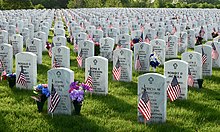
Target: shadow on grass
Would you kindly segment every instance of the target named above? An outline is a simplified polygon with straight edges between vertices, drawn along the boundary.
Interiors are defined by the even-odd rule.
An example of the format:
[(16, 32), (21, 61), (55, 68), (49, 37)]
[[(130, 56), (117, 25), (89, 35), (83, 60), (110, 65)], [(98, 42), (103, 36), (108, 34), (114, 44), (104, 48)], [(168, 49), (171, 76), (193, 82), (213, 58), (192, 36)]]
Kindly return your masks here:
[(44, 116), (47, 121), (50, 125), (52, 125), (53, 130), (62, 132), (66, 132), (71, 131), (78, 132), (97, 131), (103, 131), (101, 132), (109, 131), (104, 126), (100, 126), (94, 119), (89, 119), (85, 116), (83, 115), (77, 116), (79, 115), (70, 115), (72, 116), (64, 115), (54, 115), (53, 118), (49, 115), (45, 116)]
[(167, 132), (165, 131), (170, 132), (177, 132), (186, 131), (190, 131), (193, 129), (189, 128), (185, 128), (181, 127), (181, 125), (179, 124), (174, 120), (170, 121), (166, 121), (166, 123), (157, 124), (157, 123), (146, 125), (153, 130), (155, 131), (153, 132)]
[(217, 111), (217, 108), (215, 109), (211, 106), (209, 104), (203, 103), (198, 103), (192, 100), (185, 100), (183, 101), (178, 101), (173, 104), (173, 105), (177, 107), (186, 109), (187, 111), (191, 111), (195, 113), (195, 115), (191, 117), (190, 121), (191, 120), (194, 120), (195, 124), (199, 124), (198, 125), (203, 123), (220, 121), (220, 115), (219, 117), (220, 110), (218, 109)]
[(0, 130), (1, 132), (8, 131), (12, 131), (8, 125), (9, 124), (5, 121), (4, 117), (5, 119), (6, 113), (5, 115), (3, 111), (0, 111)]
[[(137, 114), (137, 109), (136, 105), (133, 105), (126, 102), (125, 101), (118, 98), (110, 94), (105, 97), (98, 95), (92, 95), (92, 100), (94, 100), (106, 108), (103, 108), (107, 111), (101, 111), (94, 107), (93, 109), (90, 109), (89, 113), (99, 117), (103, 117), (104, 114), (105, 116), (106, 117), (110, 117), (108, 118), (114, 117), (118, 117), (122, 118), (126, 120), (132, 120), (133, 122), (137, 122), (137, 117), (136, 112)], [(112, 112), (107, 112), (110, 111)]]

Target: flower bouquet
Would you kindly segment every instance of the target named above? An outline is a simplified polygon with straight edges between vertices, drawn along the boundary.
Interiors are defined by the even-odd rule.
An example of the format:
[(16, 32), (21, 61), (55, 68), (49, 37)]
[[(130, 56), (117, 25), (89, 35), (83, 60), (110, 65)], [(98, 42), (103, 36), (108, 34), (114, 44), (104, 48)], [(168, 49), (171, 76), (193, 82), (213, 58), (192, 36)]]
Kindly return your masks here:
[(10, 88), (13, 88), (15, 86), (16, 82), (16, 73), (9, 73), (11, 74), (7, 74), (6, 76), (3, 76), (4, 81), (7, 77), (8, 83)]
[(82, 84), (78, 84), (78, 82), (73, 82), (70, 84), (69, 95), (70, 93), (70, 98), (73, 103), (75, 110), (75, 114), (79, 115), (81, 110), (81, 108), (84, 98), (84, 94), (86, 91), (90, 91), (90, 93), (93, 89), (89, 86), (85, 84), (81, 83)]
[(36, 95), (37, 96), (32, 96), (33, 99), (37, 102), (38, 112), (42, 112), (44, 104), (47, 99), (50, 95), (49, 88), (48, 90), (48, 85), (46, 84), (40, 84), (34, 87), (34, 91), (33, 91)]

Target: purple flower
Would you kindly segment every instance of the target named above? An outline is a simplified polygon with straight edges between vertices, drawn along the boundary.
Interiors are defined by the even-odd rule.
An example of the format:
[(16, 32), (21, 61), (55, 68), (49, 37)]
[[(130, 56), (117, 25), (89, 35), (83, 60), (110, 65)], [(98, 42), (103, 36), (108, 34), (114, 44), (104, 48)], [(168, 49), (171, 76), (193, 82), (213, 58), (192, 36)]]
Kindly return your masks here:
[(92, 87), (90, 87), (90, 86), (83, 83), (81, 85), (83, 89), (83, 90), (92, 91), (93, 91)]
[(72, 82), (70, 85), (69, 93), (71, 93), (71, 91), (75, 89), (78, 90), (79, 89), (78, 82)]
[(70, 97), (72, 101), (77, 100), (79, 102), (83, 101), (84, 97), (84, 91), (82, 89), (78, 89), (80, 90), (73, 89), (70, 94)]

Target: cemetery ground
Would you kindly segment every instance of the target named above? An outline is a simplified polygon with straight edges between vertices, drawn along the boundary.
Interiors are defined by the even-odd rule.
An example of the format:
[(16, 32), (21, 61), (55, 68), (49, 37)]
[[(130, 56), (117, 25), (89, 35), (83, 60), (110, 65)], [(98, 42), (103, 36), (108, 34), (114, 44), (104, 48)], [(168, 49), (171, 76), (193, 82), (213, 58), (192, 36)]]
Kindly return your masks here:
[[(14, 88), (9, 88), (6, 81), (2, 81), (0, 84), (0, 131), (76, 131), (150, 131), (216, 131), (220, 131), (220, 77), (219, 68), (214, 68), (212, 77), (204, 77), (203, 89), (199, 90), (195, 88), (189, 88), (188, 96), (188, 100), (177, 100), (171, 103), (168, 99), (167, 110), (167, 118), (166, 123), (160, 124), (151, 124), (145, 125), (137, 122), (137, 86), (138, 76), (144, 74), (143, 72), (137, 72), (133, 71), (132, 78), (132, 82), (118, 82), (112, 80), (112, 62), (109, 62), (108, 81), (109, 91), (107, 96), (86, 94), (85, 100), (82, 107), (81, 114), (80, 116), (74, 115), (69, 116), (67, 115), (54, 115), (54, 118), (47, 114), (47, 102), (44, 106), (44, 109), (42, 113), (38, 113), (36, 103), (31, 97), (33, 95), (33, 91), (27, 90), (22, 90)], [(47, 72), (51, 67), (51, 60), (49, 57), (47, 52), (43, 52), (43, 64), (38, 64), (38, 83), (47, 83)], [(84, 82), (84, 69), (77, 68), (76, 53), (73, 53), (73, 46), (69, 44), (67, 45), (71, 50), (71, 56), (70, 69), (74, 71), (74, 79), (80, 82)], [(163, 66), (160, 66), (157, 70), (158, 73), (163, 74)], [(50, 43), (52, 38), (50, 35), (49, 39)]]

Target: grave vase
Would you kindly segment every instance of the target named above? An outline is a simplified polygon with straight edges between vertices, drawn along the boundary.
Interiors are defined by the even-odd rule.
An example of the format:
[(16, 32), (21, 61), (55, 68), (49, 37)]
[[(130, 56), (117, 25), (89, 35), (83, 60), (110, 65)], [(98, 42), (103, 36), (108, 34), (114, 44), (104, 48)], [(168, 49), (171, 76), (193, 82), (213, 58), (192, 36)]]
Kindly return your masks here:
[(16, 76), (12, 76), (14, 77), (9, 77), (8, 80), (9, 87), (12, 88), (15, 86), (16, 82)]
[(197, 79), (199, 87), (199, 89), (201, 89), (203, 84), (203, 79)]
[(37, 102), (37, 106), (39, 114), (41, 112), (42, 112), (44, 104), (47, 99), (46, 95), (43, 94), (40, 96), (40, 100), (39, 101), (35, 101)]
[(82, 106), (82, 102), (78, 102), (77, 100), (74, 100), (73, 103), (75, 109), (75, 113), (76, 115), (80, 115), (81, 108)]

